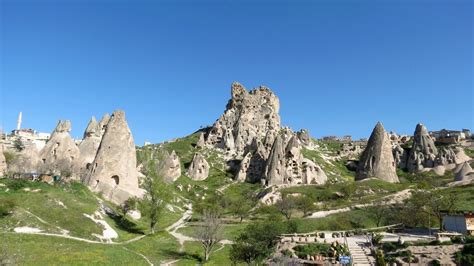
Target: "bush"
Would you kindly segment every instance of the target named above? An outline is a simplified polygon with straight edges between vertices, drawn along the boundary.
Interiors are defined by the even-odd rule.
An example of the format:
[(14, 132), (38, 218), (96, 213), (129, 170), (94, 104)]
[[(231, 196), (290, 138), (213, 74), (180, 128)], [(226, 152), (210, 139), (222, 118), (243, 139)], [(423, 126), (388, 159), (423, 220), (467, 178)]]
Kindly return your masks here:
[(468, 243), (470, 244), (465, 244), (463, 248), (460, 252), (457, 252), (455, 256), (456, 260), (457, 263), (461, 265), (474, 265), (474, 243)]
[(8, 188), (16, 191), (24, 188), (28, 186), (29, 182), (26, 180), (22, 179), (18, 179), (16, 180), (12, 180), (6, 184)]
[(15, 203), (11, 200), (8, 199), (0, 201), (0, 218), (2, 218), (10, 214), (13, 210), (15, 206)]
[(331, 246), (328, 244), (319, 243), (316, 243), (312, 244), (302, 245), (294, 247), (296, 254), (299, 258), (305, 258), (309, 255), (310, 256), (318, 256), (316, 255), (330, 256), (331, 252), (331, 250), (330, 252)]
[(384, 254), (381, 249), (377, 250), (376, 255), (376, 265), (379, 266), (385, 266), (386, 264), (384, 256)]
[(400, 244), (397, 242), (386, 242), (382, 244), (382, 248), (384, 252), (393, 252), (398, 250), (401, 249), (408, 247), (408, 243)]
[(372, 244), (375, 245), (379, 245), (381, 242), (383, 238), (383, 235), (379, 234), (374, 234), (372, 238)]

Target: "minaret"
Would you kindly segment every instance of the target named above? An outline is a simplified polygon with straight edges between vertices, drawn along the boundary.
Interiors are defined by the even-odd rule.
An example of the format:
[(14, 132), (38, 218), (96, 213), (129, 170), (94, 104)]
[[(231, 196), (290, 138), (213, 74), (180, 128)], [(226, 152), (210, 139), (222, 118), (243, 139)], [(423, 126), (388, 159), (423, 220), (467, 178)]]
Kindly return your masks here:
[(17, 126), (17, 130), (20, 130), (21, 128), (22, 118), (22, 114), (21, 110), (18, 117)]

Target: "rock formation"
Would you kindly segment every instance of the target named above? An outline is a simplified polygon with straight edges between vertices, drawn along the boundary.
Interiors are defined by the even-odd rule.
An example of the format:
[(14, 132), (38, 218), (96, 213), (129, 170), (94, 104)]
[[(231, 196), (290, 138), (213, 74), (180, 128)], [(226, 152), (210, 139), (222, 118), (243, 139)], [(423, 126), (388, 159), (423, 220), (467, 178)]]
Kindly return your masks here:
[(207, 179), (207, 178), (209, 174), (209, 170), (210, 168), (208, 163), (205, 159), (200, 153), (196, 153), (194, 156), (190, 166), (189, 167), (187, 173), (190, 178), (196, 181), (201, 181)]
[(121, 204), (131, 196), (141, 196), (143, 192), (139, 189), (138, 178), (138, 172), (136, 168), (136, 157), (135, 144), (123, 111), (115, 111), (107, 124), (96, 156), (93, 162), (90, 174), (84, 181), (93, 191), (101, 192), (105, 198), (117, 204)]
[(170, 155), (166, 150), (164, 153), (163, 159), (163, 163), (160, 167), (159, 171), (160, 173), (164, 178), (164, 179), (167, 183), (171, 183), (177, 180), (181, 175), (181, 166), (179, 157), (176, 154), (174, 149)]
[(284, 182), (284, 163), (285, 165), (284, 158), (284, 150), (282, 136), (278, 135), (275, 140), (269, 157), (267, 163), (265, 174), (266, 184), (268, 186), (283, 184)]
[(395, 160), (392, 153), (392, 149), (389, 135), (385, 131), (381, 123), (379, 122), (374, 129), (368, 141), (367, 147), (362, 154), (358, 166), (356, 174), (356, 180), (362, 180), (366, 178), (375, 177), (388, 182), (399, 182), (396, 172)]
[(24, 149), (19, 152), (15, 153), (15, 160), (8, 165), (8, 171), (14, 173), (41, 173), (38, 168), (41, 166), (39, 158), (39, 153), (35, 144), (26, 145)]
[(3, 153), (3, 147), (4, 146), (0, 145), (0, 177), (2, 177), (4, 173), (5, 174), (7, 170), (7, 166), (5, 157)]
[(310, 135), (307, 129), (302, 129), (296, 133), (299, 140), (302, 145), (308, 147), (312, 146), (312, 143)]
[(455, 181), (463, 181), (470, 180), (474, 179), (474, 172), (469, 163), (465, 161), (457, 172), (455, 176)]
[(393, 147), (392, 151), (393, 155), (396, 165), (397, 166), (403, 169), (404, 168), (406, 167), (406, 160), (407, 154), (406, 150), (401, 147), (397, 142)]
[(60, 174), (63, 179), (74, 179), (78, 181), (79, 177), (77, 174), (81, 159), (79, 149), (69, 134), (71, 127), (70, 121), (66, 120), (62, 121), (59, 121), (50, 138), (39, 154), (40, 162), (38, 167), (42, 173)]
[(225, 112), (217, 121), (210, 130), (206, 139), (206, 144), (212, 147), (223, 149), (228, 156), (238, 156), (243, 157), (246, 150), (255, 140), (262, 140), (269, 134), (276, 135), (280, 129), (279, 104), (279, 100), (270, 89), (263, 87), (248, 91), (239, 83), (234, 82), (231, 87), (231, 93), (232, 97), (228, 103)]
[(100, 130), (100, 136), (104, 136), (103, 135), (105, 132), (107, 125), (108, 124), (110, 119), (110, 115), (108, 113), (104, 114), (104, 115), (100, 121), (98, 125), (98, 129)]
[(301, 153), (301, 144), (298, 135), (287, 131), (289, 132), (282, 132), (283, 134), (277, 136), (275, 140), (266, 164), (265, 179), (265, 184), (269, 186), (285, 184), (290, 185), (313, 184), (323, 184), (327, 181), (327, 177), (321, 167), (320, 167), (310, 160), (303, 157)]
[(91, 165), (94, 160), (101, 142), (101, 129), (95, 118), (96, 117), (92, 117), (83, 135), (83, 139), (79, 145), (80, 154), (81, 154), (82, 163), (81, 168), (88, 170), (90, 171)]
[(434, 142), (425, 126), (421, 124), (417, 124), (414, 136), (413, 146), (409, 154), (407, 162), (407, 169), (411, 172), (415, 172), (420, 171), (424, 168), (431, 168), (435, 166), (435, 162), (438, 151), (434, 144)]
[(203, 148), (205, 145), (205, 139), (204, 134), (202, 131), (199, 135), (198, 142), (197, 140), (196, 147), (199, 148)]

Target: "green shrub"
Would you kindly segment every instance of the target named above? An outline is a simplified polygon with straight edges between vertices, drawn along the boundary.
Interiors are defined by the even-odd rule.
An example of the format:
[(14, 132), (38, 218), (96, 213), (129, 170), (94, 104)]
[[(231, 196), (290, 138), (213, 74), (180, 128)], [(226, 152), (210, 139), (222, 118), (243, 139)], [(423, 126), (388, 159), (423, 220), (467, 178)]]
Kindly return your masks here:
[(14, 180), (9, 180), (11, 181), (7, 183), (7, 186), (8, 188), (16, 191), (24, 188), (28, 186), (29, 182), (27, 180), (21, 179), (18, 179)]
[(474, 244), (472, 243), (468, 243), (470, 244), (465, 244), (462, 250), (461, 251), (456, 253), (455, 258), (457, 263), (461, 265), (474, 265)]
[(15, 207), (15, 205), (14, 201), (7, 199), (0, 201), (0, 218), (2, 218), (8, 215), (12, 212)]
[(305, 258), (309, 255), (310, 256), (318, 256), (316, 255), (330, 256), (331, 254), (331, 247), (329, 244), (317, 243), (313, 243), (315, 244), (311, 244), (296, 246), (294, 249), (296, 253), (296, 255), (300, 258)]
[(386, 264), (384, 256), (384, 254), (381, 249), (377, 250), (376, 255), (376, 265), (379, 266), (385, 266)]

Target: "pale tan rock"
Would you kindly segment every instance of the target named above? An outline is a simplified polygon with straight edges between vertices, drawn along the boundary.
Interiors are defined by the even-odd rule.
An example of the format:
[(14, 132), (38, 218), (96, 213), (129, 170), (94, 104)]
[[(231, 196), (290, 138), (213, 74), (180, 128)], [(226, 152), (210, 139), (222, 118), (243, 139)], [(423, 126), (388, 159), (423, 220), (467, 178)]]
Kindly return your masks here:
[(190, 178), (196, 181), (201, 181), (206, 179), (209, 175), (210, 166), (201, 153), (196, 153), (193, 158), (191, 164), (188, 169), (187, 174)]
[(39, 152), (35, 145), (27, 145), (22, 151), (14, 153), (14, 159), (8, 166), (8, 171), (14, 173), (20, 174), (27, 173), (35, 173), (39, 172), (40, 162), (39, 156)]
[(69, 134), (71, 128), (71, 124), (69, 120), (65, 120), (63, 121), (59, 121), (50, 138), (39, 154), (40, 162), (38, 168), (41, 173), (60, 174), (64, 180), (70, 179), (71, 180), (79, 180), (79, 176), (78, 173), (81, 161), (81, 158), (79, 149)]
[(462, 165), (462, 166), (457, 172), (455, 176), (455, 181), (463, 181), (470, 180), (474, 178), (474, 172), (469, 163), (468, 162), (464, 162)]
[[(407, 164), (407, 169), (411, 172), (416, 172), (421, 171), (424, 167), (431, 168), (435, 166), (436, 156), (438, 155), (438, 151), (435, 145), (433, 140), (429, 134), (425, 126), (421, 124), (417, 124), (415, 131), (414, 136), (413, 146), (408, 157)], [(441, 162), (443, 163), (438, 163), (438, 165), (442, 165), (447, 163)]]
[(251, 145), (255, 138), (260, 139), (265, 138), (268, 132), (272, 132), (276, 135), (280, 128), (279, 105), (279, 100), (269, 88), (261, 87), (248, 92), (241, 84), (234, 82), (231, 88), (232, 97), (228, 104), (225, 112), (217, 121), (209, 131), (206, 141), (207, 145), (222, 149), (226, 152), (228, 156), (242, 156), (246, 153), (246, 149)]
[(79, 145), (80, 152), (82, 161), (81, 168), (89, 171), (95, 158), (100, 145), (102, 133), (101, 134), (101, 129), (95, 118), (96, 117), (92, 117), (84, 133), (83, 139)]
[(7, 166), (5, 157), (3, 151), (3, 147), (4, 146), (0, 145), (0, 177), (1, 177), (5, 174), (7, 170)]
[(181, 168), (180, 159), (177, 155), (174, 150), (173, 150), (171, 154), (165, 151), (164, 153), (163, 164), (160, 168), (159, 171), (164, 178), (164, 179), (167, 183), (171, 183), (177, 180), (181, 175)]
[(392, 153), (392, 149), (389, 135), (385, 131), (381, 123), (378, 122), (370, 137), (366, 148), (361, 156), (356, 174), (356, 180), (361, 180), (372, 177), (376, 177), (382, 180), (392, 183), (399, 182), (396, 172), (396, 167), (394, 158)]
[(141, 197), (144, 192), (139, 188), (138, 179), (138, 174), (136, 162), (136, 153), (134, 140), (125, 118), (125, 113), (119, 110), (114, 112), (106, 126), (99, 149), (92, 165), (91, 172), (84, 181), (93, 191), (100, 192), (107, 199), (117, 204), (121, 204), (130, 197), (134, 196)]

